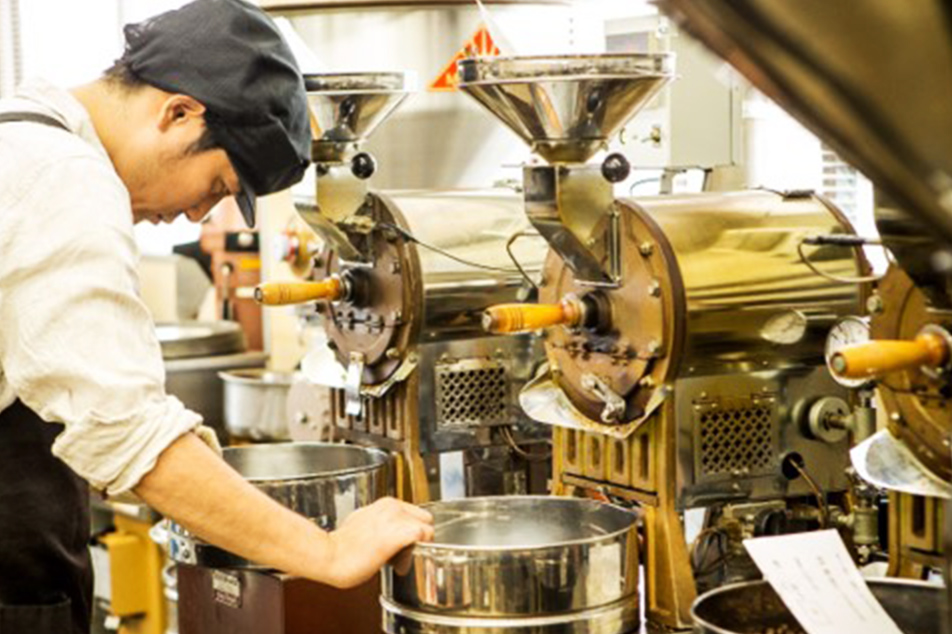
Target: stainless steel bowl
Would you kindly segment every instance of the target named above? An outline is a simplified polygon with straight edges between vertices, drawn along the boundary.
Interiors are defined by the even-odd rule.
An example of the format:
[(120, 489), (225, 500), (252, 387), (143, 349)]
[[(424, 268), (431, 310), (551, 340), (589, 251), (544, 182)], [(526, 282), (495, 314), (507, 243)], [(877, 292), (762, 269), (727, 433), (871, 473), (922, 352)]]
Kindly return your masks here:
[[(227, 448), (223, 452), (223, 459), (253, 485), (283, 505), (313, 521), (326, 530), (333, 530), (352, 512), (391, 493), (390, 461), (388, 453), (377, 449), (317, 443), (281, 443)], [(173, 522), (169, 526), (168, 545), (170, 557), (177, 562), (214, 567), (258, 568), (255, 564), (221, 549), (205, 543), (191, 535), (184, 528)]]
[(638, 560), (635, 515), (617, 507), (589, 500), (551, 497), (495, 497), (438, 502), (427, 506), (437, 521), (434, 542), (416, 545), (405, 557), (383, 572), (383, 596), (388, 632), (461, 632), (478, 624), (482, 632), (512, 621), (518, 631), (576, 631), (567, 624), (591, 622), (597, 612), (618, 625), (615, 629), (577, 630), (581, 631), (626, 632), (637, 623)]
[(214, 429), (220, 441), (225, 445), (229, 439), (224, 420), (223, 405), (223, 385), (218, 373), (225, 370), (263, 367), (269, 356), (261, 351), (246, 351), (245, 335), (237, 323), (224, 321), (210, 322), (185, 321), (181, 322), (160, 322), (156, 324), (156, 332), (161, 346), (166, 374), (166, 391), (180, 399), (187, 408), (202, 415), (204, 424)]
[[(757, 634), (763, 632), (781, 632), (785, 634), (802, 634), (803, 630), (766, 580), (729, 585), (709, 592), (697, 599), (692, 609), (695, 632), (699, 634)], [(946, 608), (944, 588), (919, 582), (888, 579), (868, 580), (870, 589), (904, 634), (939, 634), (944, 632), (943, 623)]]
[(289, 391), (296, 377), (294, 373), (279, 372), (256, 368), (223, 372), (218, 374), (224, 383), (224, 420), (227, 431), (233, 437), (242, 438), (259, 441), (289, 440), (291, 422), (287, 404)]

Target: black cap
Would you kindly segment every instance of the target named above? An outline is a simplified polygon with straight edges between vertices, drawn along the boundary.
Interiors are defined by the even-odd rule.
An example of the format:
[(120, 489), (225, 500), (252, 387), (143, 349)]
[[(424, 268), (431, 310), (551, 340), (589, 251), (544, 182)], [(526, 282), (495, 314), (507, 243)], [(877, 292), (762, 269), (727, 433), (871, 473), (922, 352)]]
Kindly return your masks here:
[(273, 21), (260, 9), (242, 0), (196, 0), (183, 7), (125, 27), (126, 48), (122, 58), (133, 74), (146, 83), (165, 91), (189, 95), (206, 106), (206, 122), (215, 140), (227, 153), (240, 179), (241, 187), (237, 202), (249, 227), (255, 223), (256, 197), (285, 189), (300, 181), (309, 162), (311, 147), (311, 134), (307, 99), (303, 79), (290, 49)]

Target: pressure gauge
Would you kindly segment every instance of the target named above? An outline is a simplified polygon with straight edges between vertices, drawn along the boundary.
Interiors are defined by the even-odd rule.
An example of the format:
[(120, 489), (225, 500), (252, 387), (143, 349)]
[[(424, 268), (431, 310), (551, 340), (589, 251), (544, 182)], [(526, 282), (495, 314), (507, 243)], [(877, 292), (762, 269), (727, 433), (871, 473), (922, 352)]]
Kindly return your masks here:
[(791, 345), (800, 342), (807, 332), (808, 324), (808, 319), (802, 312), (795, 310), (788, 310), (771, 316), (761, 328), (760, 334), (762, 338), (772, 343), (783, 345)]
[(859, 317), (851, 316), (842, 319), (833, 326), (828, 335), (825, 346), (825, 359), (831, 374), (835, 381), (846, 387), (855, 389), (861, 387), (870, 381), (866, 378), (853, 379), (840, 376), (832, 369), (831, 360), (836, 353), (850, 347), (870, 342), (870, 328), (867, 319)]

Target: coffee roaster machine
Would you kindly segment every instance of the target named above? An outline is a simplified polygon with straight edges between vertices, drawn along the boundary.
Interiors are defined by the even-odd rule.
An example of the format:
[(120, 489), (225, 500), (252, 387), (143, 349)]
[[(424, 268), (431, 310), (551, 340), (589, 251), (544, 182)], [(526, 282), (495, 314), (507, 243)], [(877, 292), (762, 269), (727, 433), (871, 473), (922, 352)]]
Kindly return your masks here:
[[(807, 244), (817, 236), (850, 236), (853, 230), (837, 208), (808, 192), (733, 192), (632, 199), (616, 199), (613, 184), (627, 178), (631, 165), (619, 154), (589, 164), (618, 130), (672, 78), (672, 59), (664, 54), (476, 59), (461, 62), (461, 87), (531, 145), (536, 156), (525, 168), (521, 191), (372, 193), (367, 185), (375, 164), (359, 145), (405, 96), (407, 76), (400, 74), (321, 75), (308, 78), (315, 125), (316, 197), (298, 203), (299, 214), (326, 243), (307, 282), (265, 284), (258, 293), (265, 304), (309, 303), (322, 318), (330, 345), (309, 354), (303, 370), (333, 391), (333, 417), (343, 439), (389, 448), (402, 457), (403, 496), (422, 502), (428, 495), (423, 455), (507, 440), (518, 446), (542, 429), (553, 430), (552, 492), (602, 497), (642, 513), (648, 619), (670, 627), (685, 627), (697, 589), (756, 575), (742, 551), (744, 537), (831, 526), (841, 527), (854, 544), (872, 548), (877, 537), (868, 508), (856, 503), (847, 469), (850, 442), (869, 434), (869, 408), (829, 374), (824, 363), (825, 335), (838, 319), (861, 312), (864, 287), (835, 280), (866, 273), (860, 250), (840, 243)], [(683, 513), (706, 508), (706, 523), (692, 549), (685, 539)]]
[[(874, 484), (889, 491), (889, 538), (890, 574), (918, 578), (941, 568), (949, 586), (947, 541), (952, 534), (943, 502), (952, 496), (950, 377), (950, 246), (952, 242), (952, 210), (950, 192), (952, 121), (947, 114), (952, 101), (952, 63), (948, 5), (932, 0), (901, 7), (885, 0), (867, 3), (861, 16), (845, 16), (827, 3), (812, 0), (783, 7), (758, 0), (747, 0), (720, 7), (692, 0), (662, 0), (660, 7), (811, 129), (876, 184), (876, 221), (882, 244), (893, 258), (867, 303), (868, 322), (853, 318), (841, 324), (828, 359), (831, 371), (856, 385), (874, 386), (883, 404), (885, 429), (852, 452), (855, 468)], [(932, 623), (941, 625), (952, 602), (945, 596), (940, 610), (933, 610)], [(879, 44), (894, 43), (885, 51)]]
[(306, 78), (315, 134), (316, 194), (296, 201), (297, 212), (323, 241), (323, 248), (314, 255), (307, 282), (269, 282), (258, 289), (258, 299), (267, 305), (308, 304), (324, 326), (327, 343), (315, 347), (301, 365), (309, 378), (331, 390), (331, 416), (338, 439), (390, 449), (398, 458), (397, 494), (419, 503), (430, 499), (433, 461), (426, 458), (448, 452), (469, 451), (492, 460), (493, 452), (502, 448), (501, 476), (493, 478), (476, 465), (468, 472), (470, 493), (518, 493), (545, 490), (548, 429), (529, 420), (516, 405), (519, 389), (533, 374), (542, 355), (538, 336), (488, 336), (481, 327), (482, 312), (493, 303), (522, 300), (534, 294), (534, 280), (547, 248), (524, 219), (519, 193), (510, 188), (479, 191), (371, 191), (369, 186), (377, 161), (360, 146), (411, 92), (413, 76), (406, 73), (315, 74)]
[[(543, 330), (547, 364), (520, 393), (520, 404), (530, 417), (554, 426), (554, 493), (583, 492), (639, 509), (643, 516), (646, 610), (650, 621), (678, 629), (690, 625), (689, 610), (698, 588), (755, 575), (739, 541), (745, 537), (829, 526), (864, 527), (847, 499), (852, 488), (847, 472), (851, 429), (857, 429), (854, 402), (848, 389), (833, 379), (823, 363), (826, 334), (837, 319), (861, 310), (863, 288), (834, 279), (862, 275), (867, 265), (859, 250), (838, 245), (808, 247), (813, 237), (852, 235), (850, 224), (835, 207), (809, 192), (748, 191), (632, 199), (615, 198), (611, 184), (627, 177), (627, 160), (615, 154), (587, 164), (607, 140), (672, 78), (672, 59), (662, 55), (549, 58), (473, 59), (461, 62), (461, 87), (530, 145), (539, 159), (524, 167), (525, 214), (551, 247), (542, 271), (539, 302), (492, 306), (485, 312), (484, 325), (491, 332), (505, 334)], [(683, 513), (705, 507), (706, 523), (692, 550), (685, 540)]]
[[(892, 22), (887, 2), (875, 3), (860, 17), (871, 38), (844, 38), (832, 9), (817, 0), (768, 11), (756, 0), (720, 7), (692, 0), (666, 0), (660, 4), (826, 137), (885, 188), (877, 222), (897, 265), (874, 285), (853, 229), (836, 207), (808, 192), (752, 191), (618, 199), (613, 187), (630, 169), (623, 156), (597, 156), (607, 140), (672, 78), (672, 59), (662, 55), (474, 59), (461, 62), (461, 87), (530, 145), (536, 156), (524, 168), (521, 191), (373, 193), (368, 186), (376, 164), (360, 145), (408, 93), (406, 74), (319, 75), (308, 79), (316, 133), (317, 194), (298, 203), (299, 214), (324, 241), (305, 282), (264, 285), (259, 298), (269, 304), (304, 303), (322, 318), (329, 345), (310, 354), (303, 370), (332, 391), (332, 416), (342, 438), (389, 448), (399, 457), (397, 488), (406, 499), (424, 501), (431, 495), (424, 457), (444, 451), (510, 444), (522, 451), (552, 429), (552, 493), (603, 498), (640, 513), (647, 617), (673, 629), (690, 625), (690, 606), (698, 590), (755, 575), (740, 542), (748, 536), (838, 527), (859, 560), (881, 552), (875, 486), (891, 488), (889, 551), (893, 571), (908, 574), (943, 565), (941, 504), (937, 499), (952, 476), (948, 457), (950, 349), (947, 284), (952, 240), (944, 150), (950, 125), (929, 103), (949, 103), (916, 90), (946, 91), (948, 64), (927, 64), (905, 49), (887, 60), (863, 42), (896, 39), (912, 27), (931, 53), (948, 48), (938, 3), (921, 3), (910, 21)], [(806, 28), (820, 45), (820, 68), (846, 74), (828, 83), (821, 72), (795, 72), (802, 60), (780, 26)], [(876, 480), (875, 461), (912, 466), (916, 482)], [(891, 435), (876, 434), (871, 389), (880, 391)], [(705, 524), (690, 546), (686, 541), (685, 516), (704, 508)], [(897, 67), (938, 72), (933, 81), (909, 83)], [(850, 468), (850, 447), (855, 455), (875, 458), (855, 465), (874, 485), (862, 482)], [(420, 632), (462, 632), (433, 617)], [(916, 96), (916, 118), (897, 108), (903, 94)], [(844, 69), (835, 59), (878, 59)], [(427, 579), (418, 586), (439, 593), (441, 580)], [(904, 89), (881, 90), (886, 75)]]

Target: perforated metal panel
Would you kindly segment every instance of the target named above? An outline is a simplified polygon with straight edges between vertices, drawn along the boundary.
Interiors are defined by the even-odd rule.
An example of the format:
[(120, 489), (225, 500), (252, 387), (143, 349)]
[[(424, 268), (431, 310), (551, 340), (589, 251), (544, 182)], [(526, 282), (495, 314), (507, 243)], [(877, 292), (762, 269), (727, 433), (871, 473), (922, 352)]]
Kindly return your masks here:
[(765, 400), (760, 402), (742, 401), (721, 406), (716, 403), (697, 404), (695, 408), (696, 448), (696, 471), (699, 479), (718, 479), (728, 476), (744, 476), (755, 475), (769, 471), (775, 463), (777, 452), (777, 427), (774, 401)]
[(508, 367), (503, 361), (488, 359), (465, 359), (446, 363), (440, 363), (435, 367), (438, 424), (442, 426), (480, 426), (504, 424), (508, 422), (508, 414), (511, 401), (511, 388)]

